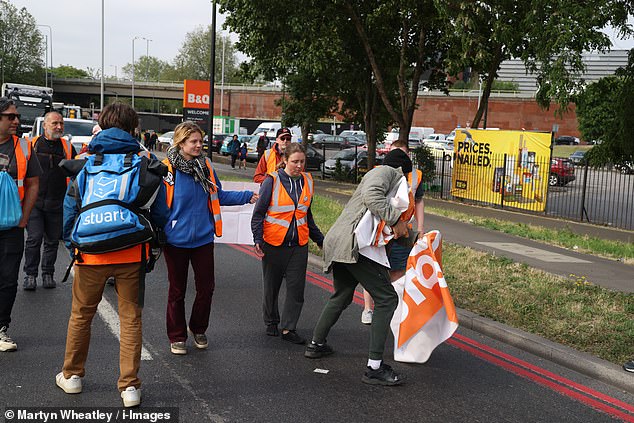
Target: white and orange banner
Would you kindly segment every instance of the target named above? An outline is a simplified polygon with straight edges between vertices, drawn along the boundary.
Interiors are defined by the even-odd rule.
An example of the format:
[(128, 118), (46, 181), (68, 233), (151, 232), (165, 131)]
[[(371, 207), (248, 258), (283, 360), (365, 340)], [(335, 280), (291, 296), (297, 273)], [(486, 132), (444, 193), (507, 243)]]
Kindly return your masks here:
[(395, 338), (394, 358), (396, 361), (422, 363), (426, 362), (435, 348), (451, 337), (458, 327), (458, 321), (455, 307), (442, 271), (442, 250), (441, 235), (439, 231), (432, 231), (425, 234), (413, 247), (408, 258), (406, 275), (392, 283), (399, 297), (399, 303), (391, 322), (391, 328)]

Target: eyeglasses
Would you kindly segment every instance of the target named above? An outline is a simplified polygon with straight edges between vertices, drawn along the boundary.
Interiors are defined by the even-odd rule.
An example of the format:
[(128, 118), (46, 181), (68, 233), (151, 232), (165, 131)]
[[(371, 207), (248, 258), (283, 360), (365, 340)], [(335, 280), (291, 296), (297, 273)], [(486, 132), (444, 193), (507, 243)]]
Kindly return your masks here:
[(0, 113), (0, 116), (5, 116), (7, 117), (9, 121), (11, 121), (16, 120), (14, 119), (20, 120), (21, 115), (18, 113)]
[(292, 137), (290, 136), (284, 136), (279, 138), (282, 140), (287, 141), (288, 141), (292, 139)]

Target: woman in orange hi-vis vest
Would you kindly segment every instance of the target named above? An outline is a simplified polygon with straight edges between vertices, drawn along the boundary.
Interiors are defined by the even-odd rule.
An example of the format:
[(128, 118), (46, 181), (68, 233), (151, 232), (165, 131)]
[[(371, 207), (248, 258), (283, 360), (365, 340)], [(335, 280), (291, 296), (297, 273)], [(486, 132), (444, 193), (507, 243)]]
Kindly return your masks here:
[[(214, 268), (214, 236), (222, 236), (222, 219), (220, 209), (220, 205), (239, 205), (256, 202), (258, 195), (251, 191), (224, 191), (209, 159), (202, 156), (202, 129), (192, 122), (184, 122), (175, 127), (173, 142), (164, 161), (168, 168), (168, 175), (163, 179), (167, 190), (166, 195), (170, 215), (165, 230), (167, 244), (164, 250), (169, 282), (167, 313), (167, 334), (170, 341), (170, 349), (172, 353), (181, 355), (187, 353), (186, 342), (188, 332), (192, 335), (195, 347), (201, 349), (209, 347), (205, 333), (208, 327), (213, 293), (215, 287)], [(193, 269), (196, 293), (188, 325), (185, 314), (185, 296), (187, 284), (187, 275), (190, 261)]]
[[(284, 154), (284, 168), (269, 174), (261, 185), (260, 196), (253, 213), (252, 226), (256, 254), (262, 258), (263, 280), (263, 319), (266, 326), (266, 335), (279, 336), (278, 323), (282, 326), (282, 339), (297, 344), (305, 344), (305, 339), (296, 333), (296, 327), (303, 307), (308, 253), (308, 238), (312, 239), (318, 246), (322, 247), (323, 235), (314, 222), (310, 208), (313, 194), (313, 181), (311, 175), (303, 172), (306, 156), (303, 147), (298, 144), (292, 144), (286, 147)], [(281, 318), (278, 309), (278, 297), (283, 278), (286, 278), (286, 298)]]

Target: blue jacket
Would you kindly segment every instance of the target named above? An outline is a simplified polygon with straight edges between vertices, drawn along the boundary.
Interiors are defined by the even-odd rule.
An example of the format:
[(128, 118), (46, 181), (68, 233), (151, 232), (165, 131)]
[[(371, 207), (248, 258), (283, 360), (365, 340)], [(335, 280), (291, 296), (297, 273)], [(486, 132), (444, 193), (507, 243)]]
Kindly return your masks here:
[[(208, 207), (208, 195), (199, 183), (190, 175), (175, 169), (174, 194), (168, 222), (164, 231), (166, 235), (168, 244), (182, 248), (196, 248), (214, 241), (214, 218)], [(223, 191), (220, 181), (214, 169), (214, 175), (218, 188), (218, 193), (220, 205), (240, 205), (248, 203), (253, 195), (253, 191)]]
[[(137, 140), (130, 134), (118, 128), (109, 128), (98, 133), (91, 141), (88, 148), (89, 153), (122, 154), (141, 151), (141, 148)], [(74, 195), (76, 187), (74, 183), (69, 184), (63, 205), (63, 238), (67, 247), (70, 248), (70, 236), (73, 229), (75, 219), (79, 211)], [(150, 209), (150, 214), (152, 222), (156, 227), (163, 227), (167, 222), (169, 215), (169, 211), (166, 200), (166, 192), (164, 184), (161, 184), (156, 198)], [(156, 158), (152, 153), (152, 158)]]

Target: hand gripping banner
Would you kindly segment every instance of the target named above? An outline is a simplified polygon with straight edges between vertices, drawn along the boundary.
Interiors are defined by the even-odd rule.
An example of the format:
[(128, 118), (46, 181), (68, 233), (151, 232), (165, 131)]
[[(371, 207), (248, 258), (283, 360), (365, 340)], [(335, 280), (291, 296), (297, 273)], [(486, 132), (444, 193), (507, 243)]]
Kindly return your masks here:
[(453, 335), (458, 326), (458, 321), (454, 304), (442, 271), (442, 252), (441, 235), (439, 231), (431, 231), (418, 240), (412, 249), (408, 258), (406, 275), (392, 283), (399, 297), (399, 303), (391, 322), (391, 328), (395, 338), (394, 359), (397, 361), (422, 363), (426, 362), (434, 349)]

